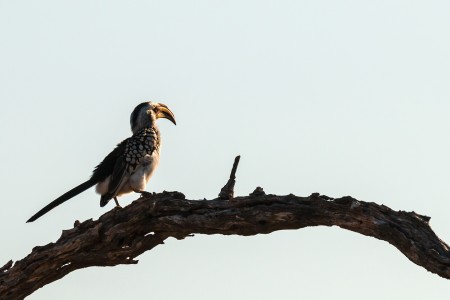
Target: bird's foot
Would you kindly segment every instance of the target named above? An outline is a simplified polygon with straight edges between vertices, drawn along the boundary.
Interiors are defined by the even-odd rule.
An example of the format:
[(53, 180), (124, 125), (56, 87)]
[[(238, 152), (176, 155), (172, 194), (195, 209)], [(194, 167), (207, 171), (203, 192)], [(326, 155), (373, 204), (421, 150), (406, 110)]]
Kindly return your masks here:
[(145, 191), (140, 191), (136, 192), (141, 194), (140, 198), (141, 197), (142, 198), (146, 197), (146, 198), (150, 197), (154, 195), (154, 193), (152, 193)]

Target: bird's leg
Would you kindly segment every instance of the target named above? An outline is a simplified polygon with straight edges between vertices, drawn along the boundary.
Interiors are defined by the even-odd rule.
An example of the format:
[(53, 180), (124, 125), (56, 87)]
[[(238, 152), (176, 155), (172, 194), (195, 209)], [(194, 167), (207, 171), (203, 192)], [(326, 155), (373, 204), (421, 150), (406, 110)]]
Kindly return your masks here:
[(116, 204), (116, 207), (122, 208), (121, 207), (117, 199), (117, 197), (115, 197), (113, 198)]

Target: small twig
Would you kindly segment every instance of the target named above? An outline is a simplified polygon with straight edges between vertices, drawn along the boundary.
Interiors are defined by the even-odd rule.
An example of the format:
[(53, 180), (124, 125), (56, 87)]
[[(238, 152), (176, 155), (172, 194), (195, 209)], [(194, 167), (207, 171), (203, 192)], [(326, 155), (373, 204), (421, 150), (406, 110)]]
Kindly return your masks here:
[(225, 200), (229, 200), (233, 199), (234, 195), (234, 188), (236, 176), (236, 173), (240, 158), (239, 154), (235, 159), (233, 165), (228, 182), (226, 184), (221, 190), (219, 194), (219, 198)]
[(236, 155), (233, 165), (232, 170), (230, 174), (230, 179), (233, 179), (233, 181), (236, 177), (236, 173), (237, 169), (240, 159), (240, 155), (238, 155), (237, 157)]

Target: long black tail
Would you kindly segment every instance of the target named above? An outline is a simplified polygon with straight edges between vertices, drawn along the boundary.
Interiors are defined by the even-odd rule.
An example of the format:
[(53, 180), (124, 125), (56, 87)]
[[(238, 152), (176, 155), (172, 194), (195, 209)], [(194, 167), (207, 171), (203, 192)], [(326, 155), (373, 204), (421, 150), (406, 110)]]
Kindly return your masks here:
[(53, 201), (39, 211), (28, 220), (27, 223), (35, 221), (37, 219), (54, 208), (68, 200), (86, 190), (96, 184), (97, 182), (91, 179), (89, 179), (89, 180), (85, 182), (70, 190)]

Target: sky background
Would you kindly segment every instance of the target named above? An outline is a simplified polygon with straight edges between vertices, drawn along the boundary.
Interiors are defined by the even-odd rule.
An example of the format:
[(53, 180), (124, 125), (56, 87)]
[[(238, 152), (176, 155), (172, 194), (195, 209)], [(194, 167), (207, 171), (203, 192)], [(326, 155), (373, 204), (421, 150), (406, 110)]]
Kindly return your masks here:
[[(129, 115), (139, 102), (150, 100), (166, 103), (176, 115), (178, 126), (160, 119), (163, 144), (160, 165), (148, 186), (147, 191), (180, 190), (190, 199), (215, 198), (228, 177), (234, 157), (242, 155), (237, 174), (236, 195), (247, 195), (260, 185), (267, 193), (306, 196), (316, 192), (334, 197), (350, 195), (358, 199), (431, 216), (431, 225), (440, 238), (450, 243), (450, 137), (450, 1), (327, 1), (323, 0), (299, 1), (14, 1), (0, 0), (0, 135), (2, 139), (0, 178), (2, 192), (0, 215), (1, 241), (0, 264), (25, 257), (34, 246), (56, 241), (63, 229), (71, 228), (75, 220), (96, 219), (114, 206), (99, 207), (99, 197), (92, 188), (31, 224), (24, 223), (31, 215), (62, 193), (87, 179), (96, 165), (122, 140), (130, 136)], [(415, 265), (388, 243), (335, 227), (316, 227), (249, 237), (219, 236), (197, 236), (180, 241), (172, 239), (139, 257), (139, 265), (78, 270), (32, 294), (28, 299), (186, 299), (441, 299), (450, 293), (450, 282)], [(137, 198), (137, 194), (120, 199), (122, 206)]]

